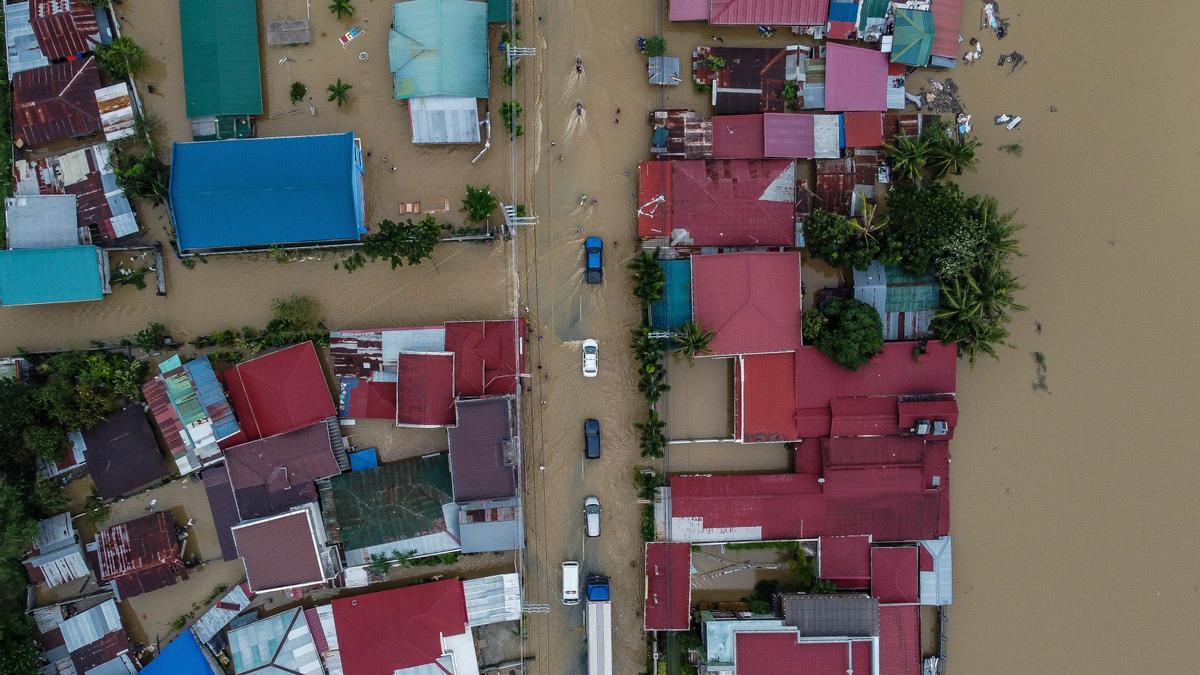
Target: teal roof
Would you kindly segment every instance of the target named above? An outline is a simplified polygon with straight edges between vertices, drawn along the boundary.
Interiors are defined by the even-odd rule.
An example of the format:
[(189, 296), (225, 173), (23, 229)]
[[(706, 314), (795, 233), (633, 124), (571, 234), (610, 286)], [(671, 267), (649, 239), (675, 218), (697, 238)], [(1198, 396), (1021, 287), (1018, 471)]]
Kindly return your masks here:
[(934, 35), (934, 24), (932, 12), (898, 8), (895, 11), (895, 24), (891, 57), (891, 62), (920, 67), (929, 64)]
[(474, 0), (410, 0), (393, 5), (393, 28), (389, 36), (389, 64), (394, 77), (394, 97), (399, 100), (430, 96), (446, 96), (488, 98), (488, 45), (487, 26), (488, 4)]
[(244, 0), (180, 0), (180, 25), (185, 86), (186, 112), (189, 118), (224, 115), (255, 115), (263, 113), (258, 36), (257, 3)]
[(911, 312), (937, 310), (939, 301), (939, 286), (934, 275), (921, 275), (917, 276), (906, 274), (898, 265), (885, 266), (887, 285), (885, 312)]
[(659, 260), (658, 262), (664, 273), (666, 283), (662, 299), (651, 306), (651, 324), (656, 330), (678, 331), (685, 323), (692, 320), (691, 281), (691, 259), (683, 259)]
[(513, 6), (513, 0), (487, 0), (487, 5), (488, 9), (487, 16), (488, 23), (508, 23), (512, 18), (513, 14), (512, 10)]
[(99, 300), (104, 296), (99, 264), (99, 252), (96, 246), (73, 246), (60, 248), (0, 250), (0, 304), (8, 306), (57, 303)]

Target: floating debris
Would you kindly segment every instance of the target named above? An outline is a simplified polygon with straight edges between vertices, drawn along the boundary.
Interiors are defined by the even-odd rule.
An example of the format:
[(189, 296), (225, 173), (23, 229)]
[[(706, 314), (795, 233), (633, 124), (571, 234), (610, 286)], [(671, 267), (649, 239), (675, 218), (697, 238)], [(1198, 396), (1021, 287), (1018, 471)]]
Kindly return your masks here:
[(956, 122), (958, 126), (958, 132), (962, 135), (969, 134), (972, 130), (971, 119), (971, 115), (963, 113), (958, 115), (956, 119)]
[(997, 147), (1000, 150), (1009, 153), (1016, 157), (1021, 157), (1023, 153), (1023, 148), (1022, 143), (1015, 143), (1005, 144)]
[(1012, 118), (1009, 114), (1000, 114), (995, 116), (994, 122), (996, 126), (1006, 125)]
[(980, 60), (983, 52), (982, 45), (977, 38), (972, 37), (969, 43), (973, 46), (972, 50), (965, 53), (962, 58), (964, 64), (971, 64)]
[(1008, 32), (1009, 24), (1009, 20), (999, 16), (999, 4), (993, 0), (987, 0), (983, 6), (981, 20), (981, 29), (992, 31), (998, 39), (1004, 39)]
[(1007, 74), (1010, 75), (1019, 67), (1025, 64), (1026, 62), (1024, 55), (1016, 51), (1009, 53), (1001, 54), (996, 65), (1002, 67), (1011, 63), (1011, 68)]
[(1006, 125), (1005, 125), (1008, 130), (1013, 130), (1017, 128), (1022, 122), (1022, 117), (1018, 115), (1018, 116), (1013, 117), (1011, 121)]
[(1032, 383), (1033, 391), (1043, 391), (1050, 394), (1047, 383), (1047, 368), (1045, 356), (1042, 352), (1034, 351), (1032, 354), (1035, 364), (1035, 379)]
[(932, 77), (928, 78), (932, 91), (922, 89), (916, 98), (919, 102), (917, 107), (924, 107), (934, 112), (960, 114), (964, 113), (966, 109), (958, 97), (958, 87), (952, 78), (946, 78), (943, 82)]

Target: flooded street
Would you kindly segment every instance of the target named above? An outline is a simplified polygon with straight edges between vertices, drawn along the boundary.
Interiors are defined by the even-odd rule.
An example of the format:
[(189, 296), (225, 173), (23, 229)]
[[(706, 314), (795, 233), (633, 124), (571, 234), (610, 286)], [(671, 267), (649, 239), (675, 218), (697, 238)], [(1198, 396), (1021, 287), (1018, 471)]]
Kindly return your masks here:
[[(1200, 625), (1200, 588), (1193, 580), (1200, 556), (1197, 442), (1186, 422), (1200, 399), (1200, 364), (1186, 351), (1194, 329), (1200, 236), (1184, 180), (1200, 156), (1200, 142), (1191, 127), (1200, 98), (1190, 79), (1148, 72), (1147, 67), (1189, 69), (1200, 56), (1177, 1), (1133, 6), (1005, 0), (999, 12), (1013, 22), (1004, 42), (977, 31), (980, 0), (965, 0), (963, 38), (982, 37), (983, 60), (951, 71), (982, 141), (979, 169), (960, 181), (968, 191), (989, 193), (1021, 213), (1023, 257), (1013, 263), (1026, 286), (1008, 351), (958, 375), (962, 420), (953, 445), (954, 604), (950, 607), (948, 669), (950, 673), (1082, 673), (1189, 672), (1200, 654), (1186, 627)], [(711, 44), (715, 29), (702, 24), (662, 24), (655, 3), (609, 5), (549, 1), (521, 4), (523, 43), (540, 51), (523, 64), (515, 86), (526, 132), (511, 148), (497, 116), (493, 147), (479, 164), (470, 163), (478, 148), (414, 148), (406, 113), (392, 98), (386, 51), (391, 2), (357, 0), (355, 18), (337, 22), (320, 2), (312, 4), (313, 45), (261, 50), (266, 110), (258, 131), (263, 137), (354, 130), (367, 149), (367, 222), (399, 217), (399, 203), (421, 201), (425, 211), (451, 206), (443, 221), (462, 223), (458, 208), (465, 184), (491, 184), (503, 199), (527, 204), (540, 221), (510, 242), (441, 244), (430, 262), (394, 271), (379, 262), (352, 274), (333, 269), (333, 258), (281, 263), (262, 255), (213, 257), (191, 269), (167, 256), (167, 297), (123, 286), (100, 303), (4, 309), (0, 317), (0, 352), (86, 346), (92, 338), (122, 338), (158, 320), (180, 340), (221, 328), (265, 325), (272, 299), (298, 293), (319, 299), (326, 325), (343, 329), (510, 317), (516, 304), (529, 319), (531, 390), (525, 397), (526, 601), (551, 605), (549, 615), (530, 614), (526, 647), (535, 674), (560, 675), (583, 670), (583, 608), (559, 603), (559, 564), (566, 559), (612, 578), (616, 668), (622, 675), (644, 669), (642, 539), (631, 467), (643, 463), (632, 424), (646, 414), (628, 348), (629, 331), (640, 320), (625, 266), (635, 251), (636, 164), (649, 156), (648, 112), (659, 107), (691, 107), (707, 117), (711, 107), (690, 86), (651, 88), (633, 38), (663, 30), (668, 54), (686, 61), (695, 44)], [(124, 0), (124, 31), (151, 51), (151, 67), (137, 82), (150, 112), (160, 120), (159, 142), (191, 139), (184, 109), (177, 3), (169, 0)], [(729, 380), (715, 365), (674, 362), (666, 417), (677, 428), (703, 428), (706, 441), (731, 435), (727, 394), (709, 390)], [(753, 448), (711, 442), (670, 448), (671, 470), (787, 470), (791, 458), (781, 444)], [(386, 460), (444, 449), (445, 435), (364, 424), (355, 443), (378, 444)], [(605, 239), (605, 284), (583, 284), (583, 239), (592, 234)], [(751, 28), (719, 30), (728, 47), (789, 43), (784, 29), (768, 42)], [(603, 456), (584, 460), (581, 423), (591, 416), (602, 423)], [(603, 536), (584, 538), (582, 504), (589, 494), (601, 498)], [(167, 241), (165, 212), (139, 203), (139, 216), (150, 240)], [(583, 379), (579, 348), (586, 337), (600, 342), (600, 376)], [(305, 12), (301, 0), (263, 0), (259, 22)], [(347, 109), (325, 101), (325, 87), (338, 78), (353, 84)], [(317, 114), (290, 105), (286, 92), (293, 81), (305, 82)], [(510, 97), (500, 79), (492, 28), (492, 111)], [(1014, 49), (1027, 59), (1011, 76), (995, 60)], [(1015, 132), (991, 124), (1000, 112), (1024, 117)], [(336, 38), (353, 24), (367, 31), (346, 50)], [(804, 270), (808, 298), (830, 272)], [(1045, 389), (1039, 389), (1035, 353), (1045, 357)], [(1023, 145), (1020, 157), (997, 148), (1016, 141)]]

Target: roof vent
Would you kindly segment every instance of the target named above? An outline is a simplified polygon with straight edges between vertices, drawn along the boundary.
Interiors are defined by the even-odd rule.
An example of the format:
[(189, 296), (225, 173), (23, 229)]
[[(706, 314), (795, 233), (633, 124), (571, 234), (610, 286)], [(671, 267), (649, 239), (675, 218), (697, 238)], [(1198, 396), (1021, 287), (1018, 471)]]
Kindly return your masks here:
[(914, 433), (921, 436), (925, 435), (929, 435), (931, 428), (930, 420), (926, 419), (921, 419), (916, 421), (914, 429)]
[(944, 436), (948, 434), (949, 428), (948, 422), (944, 420), (935, 420), (933, 423), (933, 435), (938, 436)]

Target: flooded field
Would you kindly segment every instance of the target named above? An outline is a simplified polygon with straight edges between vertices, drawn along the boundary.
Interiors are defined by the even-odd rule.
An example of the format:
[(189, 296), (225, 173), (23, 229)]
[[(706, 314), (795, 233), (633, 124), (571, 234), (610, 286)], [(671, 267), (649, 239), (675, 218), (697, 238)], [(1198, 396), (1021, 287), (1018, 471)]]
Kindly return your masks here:
[[(1200, 656), (1200, 647), (1180, 627), (1200, 624), (1194, 569), (1200, 547), (1189, 534), (1200, 528), (1195, 434), (1184, 422), (1199, 399), (1200, 365), (1185, 352), (1193, 327), (1200, 239), (1183, 177), (1200, 152), (1190, 126), (1200, 95), (1187, 79), (1146, 73), (1145, 65), (1187, 69), (1200, 54), (1176, 3), (1095, 7), (1007, 0), (1000, 13), (1013, 21), (1005, 42), (985, 35), (983, 61), (953, 71), (983, 143), (979, 171), (961, 179), (967, 189), (992, 193), (1028, 223), (1017, 268), (1028, 288), (1019, 299), (1030, 307), (1013, 325), (1014, 348), (959, 375), (963, 419), (954, 446), (955, 603), (950, 609), (949, 673), (1188, 672)], [(636, 674), (643, 666), (641, 538), (630, 467), (641, 462), (632, 423), (645, 415), (626, 345), (638, 317), (623, 267), (635, 250), (636, 164), (648, 156), (647, 112), (661, 106), (710, 109), (690, 87), (652, 89), (632, 40), (661, 26), (656, 4), (523, 3), (523, 43), (540, 49), (516, 81), (527, 129), (514, 148), (499, 137), (481, 163), (470, 165), (475, 148), (421, 150), (410, 145), (407, 115), (391, 98), (385, 51), (391, 3), (359, 0), (354, 20), (335, 21), (320, 2), (313, 5), (313, 45), (262, 52), (267, 111), (262, 136), (355, 130), (371, 153), (367, 168), (368, 222), (398, 217), (399, 202), (421, 201), (425, 209), (456, 208), (465, 184), (487, 184), (529, 206), (541, 222), (505, 245), (445, 244), (421, 267), (393, 271), (380, 263), (349, 276), (326, 260), (280, 264), (263, 255), (217, 257), (190, 270), (168, 257), (168, 297), (123, 287), (99, 304), (3, 310), (0, 352), (85, 345), (93, 338), (124, 337), (158, 320), (183, 339), (214, 329), (266, 324), (271, 299), (300, 292), (321, 300), (327, 325), (350, 328), (510, 316), (514, 295), (534, 330), (528, 348), (533, 390), (524, 398), (528, 548), (522, 561), (529, 602), (551, 604), (550, 615), (531, 615), (525, 653), (537, 656), (531, 672), (557, 675), (581, 671), (583, 608), (558, 604), (559, 564), (566, 559), (613, 578), (616, 670)], [(151, 50), (152, 67), (138, 82), (149, 109), (161, 122), (160, 142), (191, 138), (183, 112), (177, 2), (126, 0), (119, 8), (126, 32)], [(671, 467), (687, 471), (785, 469), (791, 460), (781, 446), (754, 448), (761, 458), (708, 446), (671, 446)], [(445, 435), (371, 426), (345, 429), (393, 459), (443, 448)], [(606, 283), (588, 287), (581, 279), (582, 239), (591, 233), (605, 238)], [(686, 58), (695, 44), (710, 44), (715, 30), (701, 24), (664, 26), (669, 55)], [(588, 416), (602, 421), (604, 451), (601, 460), (583, 460), (581, 423)], [(599, 540), (583, 537), (582, 501), (588, 494), (601, 497), (604, 534)], [(586, 381), (580, 374), (580, 340), (600, 340), (600, 377)], [(285, 92), (293, 80), (307, 84), (317, 115), (292, 109)], [(349, 105), (341, 109), (325, 101), (324, 87), (339, 77), (353, 85)], [(303, 12), (300, 0), (263, 0), (260, 20)], [(138, 205), (150, 238), (166, 241), (164, 212)], [(766, 44), (749, 28), (719, 31), (729, 46)], [(696, 414), (680, 386), (670, 394), (669, 419)], [(999, 52), (1022, 51), (1027, 63), (1011, 75), (995, 65)], [(805, 268), (806, 297), (833, 277), (828, 270)], [(991, 126), (991, 115), (1008, 112), (1026, 120), (1016, 132)], [(978, 0), (965, 0), (964, 38), (976, 35)], [(707, 418), (721, 404), (706, 390), (698, 404), (714, 431), (727, 424)], [(356, 23), (367, 33), (344, 51), (335, 38)], [(1045, 358), (1045, 390), (1036, 389), (1035, 353)], [(714, 373), (679, 366), (671, 376), (703, 378)], [(493, 106), (503, 100), (493, 62)], [(1016, 141), (1023, 145), (1020, 157), (997, 149)], [(788, 42), (782, 30), (769, 43)]]

